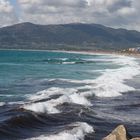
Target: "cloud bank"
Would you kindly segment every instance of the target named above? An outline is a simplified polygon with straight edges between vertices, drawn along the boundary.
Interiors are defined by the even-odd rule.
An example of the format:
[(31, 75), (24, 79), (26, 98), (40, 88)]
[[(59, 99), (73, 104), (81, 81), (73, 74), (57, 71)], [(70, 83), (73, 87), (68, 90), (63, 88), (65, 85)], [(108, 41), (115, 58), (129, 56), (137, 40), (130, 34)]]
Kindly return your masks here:
[(0, 0), (0, 26), (6, 26), (7, 25), (16, 23), (18, 20), (15, 13), (14, 8), (10, 3), (8, 0)]
[[(10, 0), (0, 0), (0, 15), (2, 18), (2, 20), (0, 20), (0, 26), (11, 24), (18, 22), (31, 22), (39, 24), (61, 24), (77, 22), (88, 23), (96, 23), (105, 25), (113, 27), (122, 28), (135, 29), (140, 30), (140, 1), (138, 0), (17, 0), (18, 8), (19, 6), (18, 11), (16, 11), (17, 9), (10, 2)], [(21, 13), (18, 16), (14, 13), (19, 13), (17, 12)]]

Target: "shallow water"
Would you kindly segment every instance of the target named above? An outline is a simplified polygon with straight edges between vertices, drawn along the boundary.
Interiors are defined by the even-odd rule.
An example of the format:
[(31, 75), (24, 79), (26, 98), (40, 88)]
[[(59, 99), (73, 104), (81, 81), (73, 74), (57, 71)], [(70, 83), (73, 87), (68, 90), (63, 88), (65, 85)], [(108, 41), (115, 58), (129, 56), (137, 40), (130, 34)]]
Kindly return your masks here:
[(140, 70), (139, 59), (124, 56), (110, 55), (93, 55), (77, 54), (57, 52), (37, 51), (12, 51), (2, 50), (0, 53), (0, 138), (3, 140), (18, 140), (22, 139), (31, 140), (73, 140), (81, 140), (85, 139), (88, 140), (92, 139), (99, 140), (119, 124), (125, 124), (127, 127), (131, 135), (136, 136), (140, 135), (140, 102), (139, 104), (140, 94), (139, 86), (140, 82)]

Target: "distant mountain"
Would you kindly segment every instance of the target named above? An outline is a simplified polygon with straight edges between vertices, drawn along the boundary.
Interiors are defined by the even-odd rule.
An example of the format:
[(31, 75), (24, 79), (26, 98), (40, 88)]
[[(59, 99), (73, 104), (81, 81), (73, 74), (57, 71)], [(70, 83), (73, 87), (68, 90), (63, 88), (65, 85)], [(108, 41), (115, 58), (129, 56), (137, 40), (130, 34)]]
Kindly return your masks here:
[(95, 24), (80, 24), (82, 23), (55, 25), (38, 25), (30, 23), (21, 23), (16, 25), (0, 28), (0, 48), (11, 49), (50, 49), (54, 50), (54, 49), (75, 50), (116, 50), (125, 49), (129, 47), (136, 47), (140, 46), (140, 32), (135, 31), (133, 30), (119, 29), (115, 29), (101, 25)]

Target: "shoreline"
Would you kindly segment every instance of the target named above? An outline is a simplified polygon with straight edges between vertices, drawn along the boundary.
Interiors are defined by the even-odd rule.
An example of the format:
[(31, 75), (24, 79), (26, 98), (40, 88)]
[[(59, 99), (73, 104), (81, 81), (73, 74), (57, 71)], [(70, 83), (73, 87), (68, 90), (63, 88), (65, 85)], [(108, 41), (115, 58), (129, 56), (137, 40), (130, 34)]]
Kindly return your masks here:
[(0, 49), (0, 51), (7, 51), (5, 50), (14, 51), (27, 51), (42, 52), (55, 52), (70, 53), (80, 54), (87, 55), (113, 55), (126, 56), (131, 57), (140, 58), (140, 53), (125, 53), (114, 51), (102, 51), (96, 50), (98, 51), (94, 51), (90, 50), (92, 51), (86, 50), (45, 50), (31, 49)]
[[(110, 97), (109, 100), (107, 99), (109, 101), (109, 103), (106, 103), (105, 97), (97, 97), (97, 99), (94, 100), (98, 100), (93, 104), (93, 107), (88, 109), (88, 110), (84, 110), (87, 113), (87, 116), (92, 116), (91, 118), (89, 117), (89, 125), (93, 126), (93, 129), (95, 130), (95, 133), (91, 134), (91, 135), (89, 134), (89, 138), (91, 138), (92, 139), (93, 136), (93, 139), (97, 139), (98, 137), (105, 137), (105, 139), (102, 139), (102, 140), (109, 140), (109, 139), (106, 139), (108, 134), (112, 133), (110, 131), (113, 131), (113, 130), (116, 127), (116, 124), (127, 124), (127, 128), (129, 128), (129, 132), (133, 132), (133, 136), (137, 136), (134, 134), (136, 130), (136, 133), (139, 133), (139, 132), (137, 132), (139, 129), (137, 125), (137, 119), (134, 118), (134, 120), (133, 120), (133, 115), (131, 120), (131, 115), (129, 120), (129, 112), (127, 112), (127, 110), (124, 111), (124, 112), (122, 112), (124, 114), (127, 113), (125, 117), (122, 116), (120, 113), (119, 108), (121, 108), (126, 106), (126, 104), (129, 104), (130, 105), (127, 109), (130, 109), (137, 105), (138, 104), (137, 99), (138, 97), (137, 98), (135, 97), (137, 95), (133, 94), (131, 96), (125, 96), (126, 102), (124, 101), (124, 97), (119, 97), (112, 100), (113, 97)], [(13, 54), (19, 53), (20, 54), (25, 53), (26, 54), (24, 51), (27, 51), (27, 55), (31, 53), (29, 51), (32, 51), (31, 54), (35, 54), (35, 55), (39, 53), (39, 54), (43, 54), (45, 56), (48, 55), (49, 53), (46, 52), (64, 52), (64, 53), (77, 53), (77, 54), (85, 54), (86, 57), (86, 54), (88, 55), (93, 55), (93, 58), (94, 58), (94, 55), (97, 54), (97, 59), (99, 54), (99, 58), (100, 58), (100, 55), (103, 55), (101, 58), (103, 57), (104, 60), (108, 55), (112, 55), (111, 57), (114, 55), (116, 56), (116, 55), (122, 56), (122, 53), (121, 54), (116, 52), (104, 52), (105, 51), (23, 50), (23, 49), (20, 49), (21, 50), (13, 49), (16, 50), (15, 53), (14, 52), (9, 52), (9, 55), (10, 53), (13, 53)], [(27, 80), (26, 79), (23, 79), (23, 81), (29, 83), (29, 86), (31, 87), (30, 83), (33, 81), (33, 86), (32, 87), (35, 86), (35, 84), (42, 85), (44, 84), (44, 87), (43, 88), (46, 89), (46, 83), (47, 84), (49, 89), (49, 86), (52, 87), (55, 86), (59, 88), (63, 88), (63, 86), (60, 85), (64, 84), (65, 81), (61, 83), (59, 80), (56, 82), (56, 85), (54, 85), (55, 84), (55, 82), (53, 82), (47, 83), (47, 81), (40, 82), (42, 80), (42, 78), (39, 79), (39, 82), (37, 81), (38, 79), (36, 77), (34, 81), (34, 77), (33, 80), (32, 79), (33, 76), (29, 76), (29, 80), (28, 80), (28, 76), (26, 77), (26, 76), (23, 77), (27, 78)], [(58, 125), (59, 128), (61, 126), (61, 122), (68, 124), (68, 126), (66, 125), (64, 126), (64, 129), (68, 128), (69, 126), (71, 127), (77, 124), (69, 125), (70, 123), (67, 123), (67, 118), (70, 118), (70, 117), (74, 119), (75, 117), (77, 121), (77, 113), (75, 114), (75, 116), (70, 116), (70, 114), (68, 113), (67, 108), (69, 109), (69, 106), (68, 107), (66, 102), (66, 106), (64, 102), (64, 107), (66, 108), (66, 111), (64, 110), (64, 113), (62, 112), (62, 116), (65, 114), (64, 118), (62, 117), (62, 119), (60, 121), (56, 119), (56, 122), (59, 124), (60, 123), (60, 125)], [(27, 117), (27, 111), (29, 115), (32, 115), (32, 113), (33, 111), (31, 110), (30, 112), (27, 107), (27, 109), (21, 107), (18, 109), (17, 113), (19, 113), (23, 115), (21, 121), (25, 124), (25, 127), (28, 127), (27, 120), (29, 123), (30, 119), (32, 119), (31, 117), (29, 116), (29, 118)], [(112, 72), (110, 77), (110, 74), (109, 75), (107, 75), (107, 78), (109, 77), (109, 80), (108, 79), (104, 81), (104, 78), (106, 78), (106, 76), (100, 79), (99, 82), (101, 81), (102, 82), (107, 84), (105, 84), (105, 88), (107, 88), (108, 89), (108, 86), (106, 86), (107, 85), (109, 84), (112, 83), (113, 80), (113, 86), (114, 86), (114, 82), (117, 79), (121, 77), (120, 74)], [(64, 85), (64, 88), (76, 88), (76, 86), (79, 87), (82, 85), (83, 90), (79, 91), (79, 93), (76, 94), (82, 94), (80, 92), (84, 92), (87, 91), (87, 89), (88, 84), (85, 82), (85, 84), (75, 84), (73, 85), (73, 83), (70, 85), (70, 83), (69, 82)], [(32, 105), (33, 101), (34, 103), (40, 103), (42, 108), (44, 107), (41, 103), (41, 97), (37, 97), (37, 99), (35, 101), (32, 100), (32, 101), (28, 102), (29, 105)], [(42, 74), (43, 70), (42, 70), (42, 67), (40, 67), (41, 68), (41, 72), (40, 69), (38, 69), (38, 66), (40, 66), (40, 61), (33, 61), (34, 64), (34, 62), (37, 63), (37, 66), (35, 66), (37, 69), (35, 69), (35, 71), (36, 71), (35, 73), (32, 74), (35, 75), (36, 72), (38, 73), (38, 70)], [(72, 112), (72, 111), (75, 112), (75, 110), (74, 110), (76, 108), (76, 111), (79, 113), (81, 111), (81, 107), (80, 106), (74, 106), (70, 108)], [(119, 89), (120, 84), (117, 85), (117, 83), (122, 82), (122, 80), (118, 80), (115, 82), (115, 88), (112, 90), (112, 87), (111, 87), (111, 92), (114, 90), (115, 91), (117, 86), (118, 86)], [(75, 67), (76, 70), (78, 66), (78, 69), (80, 69), (81, 70), (80, 68), (83, 68), (83, 66), (82, 67), (80, 67), (81, 64), (77, 66), (68, 66), (68, 70), (71, 68), (72, 70), (75, 70), (73, 69)], [(98, 108), (104, 107), (104, 109), (108, 110), (105, 113), (104, 112), (102, 113), (100, 110), (98, 111)], [(49, 126), (43, 125), (40, 124), (43, 129), (39, 131), (43, 133), (44, 128), (48, 129)], [(127, 76), (129, 74), (130, 75), (131, 69), (130, 69), (130, 72), (128, 72), (128, 74), (124, 74), (125, 72), (122, 72), (125, 71), (125, 70), (121, 71), (122, 74), (124, 74), (124, 76), (123, 77), (127, 77)], [(18, 126), (21, 132), (25, 129), (23, 128), (22, 127), (20, 128), (19, 124), (13, 126), (13, 129), (14, 127)], [(95, 86), (98, 86), (100, 91), (100, 87), (102, 86), (102, 83), (99, 84), (98, 81)], [(30, 88), (28, 87), (28, 84), (23, 86), (25, 86), (25, 89), (27, 88), (29, 88), (27, 95), (28, 95), (28, 93), (30, 91)], [(86, 122), (87, 121), (86, 118), (84, 118), (84, 113), (80, 115), (83, 115), (83, 122)], [(14, 123), (15, 120), (15, 118), (13, 117), (11, 118), (11, 123)], [(45, 117), (43, 115), (41, 117), (43, 123), (45, 121)], [(36, 92), (40, 92), (42, 89), (39, 89), (39, 87), (36, 88)], [(29, 134), (31, 133), (31, 136), (29, 135), (30, 137), (33, 137), (32, 133), (35, 131), (29, 131)], [(35, 123), (35, 126), (32, 127), (32, 128), (35, 128), (36, 127), (36, 123), (34, 121), (31, 121), (31, 123)], [(121, 133), (122, 134), (125, 131), (121, 130), (119, 132), (117, 131), (120, 134)], [(19, 133), (21, 136), (24, 136), (26, 133)], [(16, 106), (16, 104), (14, 105), (12, 107), (10, 106), (12, 108), (12, 110), (15, 110), (14, 106)], [(51, 123), (52, 128), (55, 128), (55, 125), (53, 125), (53, 123)], [(112, 117), (109, 116), (105, 114), (111, 114), (112, 113)], [(45, 100), (45, 96), (43, 97), (44, 99), (42, 101), (44, 100), (44, 101), (47, 100), (47, 96)], [(21, 86), (21, 89), (18, 87), (20, 91), (22, 89), (23, 90), (23, 87)], [(81, 57), (84, 57), (84, 55), (77, 55)], [(68, 71), (68, 73), (70, 73), (70, 77), (72, 74), (71, 74), (71, 71)], [(131, 98), (132, 100), (136, 98), (131, 104)], [(96, 115), (98, 113), (100, 115), (100, 112), (101, 112), (101, 116)], [(55, 53), (52, 53), (51, 55), (56, 55)], [(13, 85), (17, 86), (18, 85), (13, 83)], [(113, 103), (111, 106), (109, 106), (110, 103)], [(89, 67), (88, 70), (90, 70), (89, 68), (91, 68), (92, 71), (92, 67)], [(84, 77), (85, 80), (89, 78)], [(90, 91), (90, 88), (89, 88), (89, 92), (92, 92), (92, 90)], [(56, 131), (52, 129), (50, 130), (53, 132), (53, 131)], [(129, 57), (126, 57), (126, 60), (128, 58), (129, 61)], [(86, 68), (85, 69), (82, 69), (82, 72), (83, 70), (87, 70)], [(20, 53), (20, 52), (17, 51), (23, 51), (23, 52)], [(69, 54), (65, 54), (65, 56), (69, 55)], [(119, 59), (119, 57), (117, 57), (115, 59)], [(130, 59), (130, 65), (131, 65), (131, 59)], [(44, 68), (44, 62), (42, 64)], [(125, 82), (127, 82), (128, 79), (127, 78)], [(15, 80), (15, 82), (19, 81), (19, 80)], [(111, 108), (112, 111), (108, 111)], [(10, 113), (16, 113), (11, 111)], [(116, 111), (116, 113), (113, 113), (113, 111)], [(23, 104), (26, 104), (26, 100), (25, 103), (23, 102)], [(78, 130), (81, 129), (79, 126)], [(8, 51), (5, 51), (6, 53), (8, 53)], [(46, 73), (46, 68), (45, 68), (45, 73)], [(65, 95), (65, 90), (64, 90), (64, 95)], [(64, 69), (67, 72), (67, 69)], [(39, 77), (42, 77), (40, 74)], [(89, 86), (92, 85), (92, 84), (89, 84)], [(87, 101), (89, 100), (90, 101), (87, 97)], [(124, 102), (122, 105), (121, 102)], [(108, 109), (108, 106), (111, 107)], [(81, 116), (78, 119), (81, 119)], [(11, 49), (7, 49), (12, 51)], [(57, 54), (59, 56), (60, 53)], [(121, 57), (125, 59), (125, 57)], [(21, 74), (25, 74), (21, 72)], [(63, 70), (62, 73), (64, 75)], [(57, 92), (61, 92), (61, 90)], [(54, 98), (50, 98), (50, 100)], [(128, 114), (128, 118), (127, 118), (127, 114)], [(136, 118), (137, 118), (137, 114), (136, 114)], [(93, 74), (91, 73), (94, 78)], [(41, 52), (44, 52), (44, 53), (41, 53)], [(132, 61), (133, 61), (133, 58), (132, 58)], [(132, 67), (133, 67), (133, 64), (132, 64)], [(135, 64), (134, 64), (134, 67), (135, 67)], [(15, 67), (18, 67), (15, 65)], [(126, 73), (127, 73), (127, 70), (126, 70)], [(113, 75), (113, 78), (112, 78), (112, 75)], [(43, 76), (43, 78), (46, 78)], [(54, 88), (55, 90), (58, 90)], [(102, 92), (102, 89), (101, 89), (101, 92)], [(39, 108), (39, 110), (42, 110)], [(118, 112), (117, 112), (117, 109), (118, 109)], [(36, 111), (35, 114), (37, 114)], [(132, 114), (135, 115), (135, 113)], [(60, 117), (61, 117), (61, 114), (60, 114)], [(38, 120), (35, 120), (35, 121), (38, 121)], [(88, 136), (88, 134), (85, 135)], [(29, 66), (27, 65), (28, 68)], [(85, 65), (84, 67), (87, 66)], [(50, 68), (51, 71), (53, 72)], [(93, 66), (94, 64), (92, 64)], [(51, 93), (52, 95), (54, 95)], [(99, 98), (101, 98), (100, 100)], [(103, 121), (104, 123), (102, 123)], [(44, 126), (43, 128), (42, 126)], [(106, 126), (108, 127), (106, 128)], [(135, 128), (134, 130), (133, 128)], [(12, 129), (10, 131), (12, 131)], [(37, 60), (37, 59), (34, 59)], [(22, 63), (22, 62), (19, 62)], [(114, 77), (115, 74), (115, 77)], [(24, 84), (23, 82), (21, 84), (23, 83)], [(94, 87), (94, 84), (93, 84)], [(110, 93), (113, 94), (113, 93)], [(94, 95), (95, 96), (96, 94)], [(80, 98), (77, 98), (80, 99)], [(68, 102), (68, 101), (65, 101)], [(105, 103), (105, 106), (104, 103)], [(82, 105), (85, 106), (85, 105)], [(86, 108), (86, 107), (83, 107)], [(55, 117), (52, 117), (55, 118)], [(84, 127), (85, 127), (85, 124)], [(63, 56), (63, 54), (62, 55)], [(46, 62), (45, 63), (46, 64)], [(24, 71), (24, 69), (23, 70)], [(129, 69), (128, 70), (129, 71)], [(108, 71), (107, 72), (108, 73)], [(110, 73), (110, 71), (109, 72)], [(133, 71), (132, 72), (133, 73)], [(35, 83), (34, 82), (35, 81)], [(110, 88), (110, 86), (109, 87)], [(14, 88), (12, 87), (14, 89)], [(34, 92), (33, 93), (34, 94)], [(63, 93), (62, 94), (63, 95)], [(100, 103), (101, 102), (101, 104)], [(34, 118), (33, 119), (34, 120)], [(75, 122), (75, 120), (74, 121)], [(27, 126), (26, 125), (27, 124)], [(114, 133), (113, 134), (114, 135)]]

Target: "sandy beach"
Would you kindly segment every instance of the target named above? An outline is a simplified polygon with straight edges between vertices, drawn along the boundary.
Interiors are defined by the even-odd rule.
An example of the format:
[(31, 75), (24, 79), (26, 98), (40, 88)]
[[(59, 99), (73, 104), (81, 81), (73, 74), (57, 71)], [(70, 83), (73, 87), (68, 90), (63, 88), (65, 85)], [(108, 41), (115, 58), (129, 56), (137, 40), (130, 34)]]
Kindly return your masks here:
[(104, 51), (96, 50), (97, 51), (88, 50), (90, 51), (86, 50), (77, 50), (79, 51), (75, 50), (44, 50), (30, 49), (0, 49), (1, 50), (9, 50), (24, 51), (37, 51), (52, 52), (58, 52), (71, 53), (84, 54), (93, 55), (94, 54), (99, 55), (103, 54), (104, 55), (117, 55), (126, 56), (139, 58), (140, 57), (140, 53), (128, 53), (124, 52), (126, 53), (119, 51), (111, 51), (113, 50), (109, 51)]

